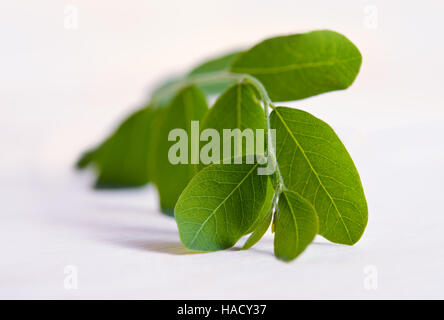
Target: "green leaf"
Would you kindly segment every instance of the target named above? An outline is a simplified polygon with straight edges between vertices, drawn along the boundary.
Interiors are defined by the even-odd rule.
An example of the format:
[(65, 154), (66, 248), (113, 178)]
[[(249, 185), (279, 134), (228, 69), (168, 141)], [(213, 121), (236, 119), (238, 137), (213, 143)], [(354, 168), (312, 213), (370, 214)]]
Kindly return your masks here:
[(148, 167), (150, 152), (152, 151), (150, 138), (152, 133), (153, 120), (155, 117), (155, 111), (150, 108), (144, 108), (137, 111), (128, 117), (109, 138), (104, 141), (100, 146), (93, 150), (87, 151), (78, 161), (77, 166), (80, 170), (90, 164), (94, 164), (98, 171), (98, 177), (96, 183), (96, 188), (119, 188), (139, 186), (145, 185), (150, 179)]
[(345, 89), (351, 85), (359, 72), (362, 59), (360, 52), (351, 41), (341, 34), (326, 30), (278, 37), (265, 40), (237, 57), (231, 67), (231, 71), (237, 73), (248, 73), (261, 81), (267, 90), (272, 101), (287, 101), (301, 99), (329, 91)]
[(314, 209), (306, 200), (296, 193), (291, 191), (283, 191), (280, 196), (278, 205), (279, 209), (276, 220), (275, 228), (274, 251), (276, 256), (280, 259), (286, 261), (291, 261), (304, 251), (307, 246), (313, 241), (318, 231), (318, 218)]
[(96, 149), (90, 149), (82, 154), (80, 158), (77, 160), (76, 164), (76, 168), (79, 169), (83, 169), (85, 168), (93, 162), (94, 158), (94, 151), (95, 153)]
[[(218, 131), (220, 137), (219, 146), (223, 151), (223, 129), (239, 129), (242, 131), (246, 129), (252, 129), (253, 133), (254, 141), (256, 141), (256, 129), (260, 129), (265, 129), (265, 119), (264, 112), (261, 105), (257, 99), (254, 88), (250, 85), (243, 82), (234, 85), (229, 88), (218, 98), (213, 107), (209, 110), (202, 123), (201, 130), (210, 129), (214, 129)], [(256, 150), (246, 150), (246, 139), (239, 136), (238, 138), (243, 140), (238, 144), (238, 148), (242, 147), (242, 153), (239, 152), (238, 156), (249, 154), (254, 154)], [(234, 140), (232, 143), (231, 156), (235, 155), (234, 150)], [(221, 163), (224, 156), (222, 150), (219, 156)], [(264, 130), (264, 139), (266, 135)]]
[[(188, 164), (173, 164), (169, 161), (168, 154), (170, 147), (177, 143), (174, 141), (168, 141), (168, 136), (171, 130), (176, 129), (184, 129), (191, 138), (191, 121), (195, 120), (200, 121), (208, 109), (205, 97), (201, 91), (195, 86), (190, 86), (180, 90), (169, 106), (159, 110), (160, 114), (159, 119), (156, 123), (157, 130), (155, 138), (155, 153), (151, 154), (154, 159), (153, 172), (153, 180), (158, 190), (160, 199), (161, 208), (163, 212), (172, 215), (174, 207), (181, 193), (188, 183), (198, 170), (197, 165), (192, 164), (189, 159)], [(188, 155), (191, 156), (191, 143), (188, 141)]]
[(258, 164), (245, 164), (245, 158), (242, 164), (213, 164), (203, 169), (193, 178), (180, 197), (175, 208), (175, 216), (181, 240), (187, 248), (202, 251), (215, 251), (232, 247), (250, 228), (255, 222), (262, 209), (267, 189), (267, 176), (257, 174)]
[(352, 245), (358, 241), (362, 235), (367, 223), (367, 204), (359, 175), (351, 158), (346, 149), (331, 127), (319, 119), (306, 112), (290, 108), (278, 107), (271, 114), (270, 119), (272, 128), (276, 129), (276, 153), (279, 166), (286, 188), (299, 194), (310, 202), (315, 208), (320, 220), (319, 233), (332, 242)]
[[(231, 53), (208, 60), (194, 68), (190, 73), (189, 71), (188, 77), (210, 73), (217, 72), (225, 71), (229, 71), (231, 65), (234, 59), (239, 55), (240, 51), (236, 51)], [(233, 80), (219, 80), (221, 81), (210, 82), (212, 83), (199, 84), (199, 88), (206, 94), (210, 95), (214, 94), (218, 94), (222, 92), (235, 82)]]

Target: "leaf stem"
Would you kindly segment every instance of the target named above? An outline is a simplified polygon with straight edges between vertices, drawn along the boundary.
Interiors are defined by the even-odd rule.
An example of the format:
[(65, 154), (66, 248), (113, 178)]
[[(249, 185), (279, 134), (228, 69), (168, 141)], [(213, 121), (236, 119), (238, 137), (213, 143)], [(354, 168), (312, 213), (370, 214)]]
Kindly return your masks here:
[(242, 74), (243, 78), (252, 85), (254, 86), (259, 93), (264, 104), (264, 110), (266, 122), (266, 128), (268, 135), (268, 139), (267, 150), (272, 162), (276, 169), (277, 177), (277, 186), (273, 200), (272, 209), (276, 208), (280, 193), (285, 188), (283, 180), (276, 157), (276, 153), (274, 149), (272, 136), (270, 128), (271, 128), (270, 122), (269, 111), (269, 107), (275, 110), (275, 108), (271, 101), (265, 88), (259, 80), (254, 77), (247, 74)]

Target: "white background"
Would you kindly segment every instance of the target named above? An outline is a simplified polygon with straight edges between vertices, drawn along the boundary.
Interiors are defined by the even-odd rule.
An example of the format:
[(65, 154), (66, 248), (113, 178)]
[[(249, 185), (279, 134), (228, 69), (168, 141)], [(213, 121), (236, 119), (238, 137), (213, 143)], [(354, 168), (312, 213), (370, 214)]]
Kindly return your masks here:
[[(443, 1), (278, 1), (181, 1), (51, 0), (33, 1), (16, 0), (0, 2), (0, 147), (0, 298), (266, 298), (444, 298), (444, 269), (443, 150), (444, 124), (443, 87), (444, 55), (442, 15), (444, 11)], [(307, 110), (331, 124), (348, 148), (360, 172), (369, 205), (369, 224), (361, 241), (353, 247), (330, 244), (319, 237), (294, 263), (283, 263), (273, 257), (272, 235), (268, 234), (257, 246), (246, 252), (235, 250), (205, 254), (190, 254), (180, 243), (174, 220), (159, 214), (156, 191), (150, 187), (134, 191), (96, 192), (89, 188), (94, 178), (92, 174), (74, 172), (73, 164), (80, 153), (106, 136), (123, 117), (146, 101), (150, 88), (165, 76), (186, 70), (201, 59), (232, 49), (246, 47), (269, 36), (327, 28), (342, 32), (357, 45), (363, 56), (362, 69), (354, 85), (346, 91), (330, 93), (288, 104)], [(64, 289), (65, 266), (74, 265), (78, 272), (78, 290)], [(64, 28), (65, 10), (71, 4), (78, 9), (78, 30)], [(377, 288), (366, 286), (366, 267), (377, 272)]]

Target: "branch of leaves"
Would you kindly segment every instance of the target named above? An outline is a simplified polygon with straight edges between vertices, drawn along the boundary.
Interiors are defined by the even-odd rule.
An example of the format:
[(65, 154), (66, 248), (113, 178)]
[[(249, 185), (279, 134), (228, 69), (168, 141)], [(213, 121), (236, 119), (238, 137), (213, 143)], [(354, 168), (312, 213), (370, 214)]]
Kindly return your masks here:
[(272, 207), (273, 184), (273, 176), (259, 175), (256, 170), (261, 166), (259, 161), (252, 164), (214, 164), (205, 168), (194, 177), (182, 193), (175, 208), (175, 215), (182, 242), (190, 249), (206, 251), (222, 250), (233, 246), (243, 236), (254, 231), (243, 247), (247, 249), (260, 240), (272, 222), (273, 216), (275, 254), (278, 258), (288, 261), (301, 254), (318, 233), (333, 242), (351, 245), (357, 242), (363, 233), (367, 222), (367, 206), (359, 176), (350, 156), (336, 134), (326, 123), (303, 111), (284, 107), (276, 107), (271, 114), (271, 128), (276, 130), (276, 146), (277, 164), (284, 183), (283, 189), (279, 193), (277, 209)]
[[(273, 106), (270, 101), (286, 101), (297, 100), (330, 91), (344, 89), (351, 85), (359, 72), (361, 56), (358, 50), (347, 38), (335, 32), (323, 30), (268, 39), (243, 52), (238, 52), (209, 61), (197, 67), (184, 77), (164, 84), (154, 92), (148, 106), (130, 116), (113, 135), (95, 149), (84, 154), (77, 164), (80, 168), (94, 163), (99, 172), (96, 187), (137, 186), (152, 182), (157, 186), (162, 211), (175, 216), (182, 242), (187, 248), (202, 251), (214, 251), (232, 247), (245, 235), (251, 234), (243, 249), (249, 248), (259, 241), (272, 223), (274, 232), (275, 256), (287, 262), (299, 255), (318, 233), (332, 242), (353, 245), (363, 234), (367, 221), (367, 206), (359, 175), (349, 154), (331, 127), (319, 119), (301, 110)], [(257, 174), (264, 161), (259, 161), (265, 154), (256, 154), (254, 162), (237, 164), (234, 158), (229, 164), (208, 145), (215, 143), (216, 136), (196, 153), (190, 143), (185, 147), (187, 164), (172, 164), (167, 157), (170, 149), (180, 142), (170, 141), (168, 133), (177, 128), (183, 129), (193, 140), (210, 127), (222, 135), (223, 129), (276, 129), (276, 143), (268, 139), (264, 148), (278, 170), (271, 176)], [(192, 160), (201, 157), (203, 152), (207, 152), (206, 157), (216, 157), (216, 164), (196, 163)], [(220, 94), (213, 107), (208, 110), (207, 95)], [(191, 121), (201, 121), (202, 127), (193, 131)], [(272, 113), (268, 116), (267, 105), (274, 107)], [(242, 149), (242, 154), (245, 158), (248, 151)]]

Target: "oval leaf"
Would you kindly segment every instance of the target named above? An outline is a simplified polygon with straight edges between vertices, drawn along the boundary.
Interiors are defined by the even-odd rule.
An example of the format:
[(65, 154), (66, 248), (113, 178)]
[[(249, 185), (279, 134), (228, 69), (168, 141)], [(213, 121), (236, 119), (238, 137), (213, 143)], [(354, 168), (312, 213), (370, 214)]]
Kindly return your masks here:
[(267, 187), (267, 176), (257, 174), (258, 164), (214, 164), (205, 168), (196, 175), (185, 189), (179, 199), (175, 208), (175, 216), (181, 240), (187, 248), (202, 251), (213, 251), (225, 249), (233, 246), (247, 232), (257, 219), (263, 206)]
[(231, 71), (238, 73), (248, 73), (261, 81), (267, 90), (270, 97), (273, 101), (287, 101), (305, 98), (329, 91), (345, 89), (351, 85), (359, 72), (362, 59), (361, 54), (354, 44), (341, 34), (326, 30), (320, 30), (307, 33), (284, 36), (268, 39), (258, 44), (249, 50), (239, 55), (232, 65)]
[(350, 245), (356, 243), (362, 235), (367, 223), (367, 205), (359, 175), (351, 158), (346, 149), (331, 127), (319, 119), (306, 112), (290, 108), (278, 107), (271, 114), (271, 127), (276, 129), (276, 151), (279, 168), (284, 180), (285, 185), (288, 189), (296, 192), (306, 199), (314, 206), (319, 217), (320, 224), (319, 233), (330, 241)]
[(286, 261), (291, 261), (304, 251), (307, 246), (312, 242), (318, 231), (318, 218), (314, 209), (306, 200), (296, 193), (288, 190), (282, 192), (280, 196), (278, 205), (279, 209), (275, 224), (275, 228), (274, 251), (276, 256), (280, 259)]
[(96, 183), (96, 188), (119, 188), (141, 186), (149, 182), (151, 178), (148, 166), (149, 161), (149, 156), (152, 151), (152, 135), (153, 123), (156, 116), (156, 111), (150, 108), (143, 108), (130, 115), (109, 138), (106, 139), (100, 146), (93, 150), (85, 153), (77, 163), (78, 168), (83, 168), (92, 163), (97, 167), (99, 174)]

